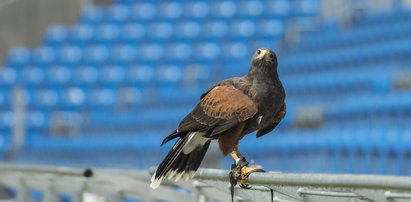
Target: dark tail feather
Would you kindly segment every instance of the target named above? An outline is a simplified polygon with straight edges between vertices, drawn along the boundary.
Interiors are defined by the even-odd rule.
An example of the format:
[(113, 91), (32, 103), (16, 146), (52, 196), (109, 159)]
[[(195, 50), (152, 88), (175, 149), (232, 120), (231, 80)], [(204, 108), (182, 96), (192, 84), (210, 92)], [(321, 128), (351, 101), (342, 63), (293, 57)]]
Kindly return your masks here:
[(191, 134), (180, 138), (166, 156), (158, 167), (156, 171), (153, 175), (151, 179), (151, 183), (150, 187), (154, 189), (158, 187), (161, 183), (164, 178), (168, 178), (169, 179), (175, 177), (177, 182), (182, 176), (186, 180), (193, 177), (196, 171), (199, 167), (208, 149), (210, 142), (209, 138), (204, 144), (200, 144), (196, 147), (190, 153), (186, 154), (183, 152), (184, 146), (187, 146), (187, 144), (192, 144), (189, 142)]

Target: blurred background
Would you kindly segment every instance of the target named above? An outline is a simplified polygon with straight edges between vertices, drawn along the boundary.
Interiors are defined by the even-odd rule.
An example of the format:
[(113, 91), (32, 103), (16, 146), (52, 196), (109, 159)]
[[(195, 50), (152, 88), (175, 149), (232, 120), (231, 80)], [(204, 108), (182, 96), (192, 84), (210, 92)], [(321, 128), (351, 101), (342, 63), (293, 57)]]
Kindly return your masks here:
[[(215, 0), (172, 1), (126, 0), (0, 0), (0, 137), (0, 158), (2, 162), (47, 164), (92, 167), (101, 166), (139, 168), (157, 166), (173, 143), (160, 147), (161, 140), (175, 129), (180, 120), (195, 106), (201, 94), (213, 84), (223, 79), (243, 75), (248, 71), (251, 56), (257, 48), (268, 47), (278, 54), (279, 66), (278, 71), (287, 93), (287, 116), (270, 135), (257, 139), (252, 135), (245, 137), (239, 148), (247, 158), (269, 170), (288, 172), (357, 173), (411, 175), (411, 0), (270, 0), (219, 1)], [(203, 167), (231, 168), (232, 158), (221, 156), (216, 146), (212, 146)]]

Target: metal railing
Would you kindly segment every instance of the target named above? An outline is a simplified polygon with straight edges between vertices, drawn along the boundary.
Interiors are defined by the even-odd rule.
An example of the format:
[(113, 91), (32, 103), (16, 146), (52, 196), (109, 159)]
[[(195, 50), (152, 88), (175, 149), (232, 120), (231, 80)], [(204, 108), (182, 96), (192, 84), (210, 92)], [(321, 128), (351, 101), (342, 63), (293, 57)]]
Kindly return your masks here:
[[(135, 199), (145, 201), (175, 201), (179, 202), (200, 201), (231, 201), (228, 177), (229, 171), (214, 169), (199, 169), (193, 180), (176, 182), (172, 181), (167, 181), (155, 191), (149, 187), (150, 172), (146, 170), (116, 169), (98, 168), (92, 170), (87, 169), (47, 166), (17, 165), (6, 164), (0, 166), (0, 184), (7, 188), (16, 190), (17, 194), (14, 198), (10, 198), (9, 201), (32, 202), (32, 190), (36, 190), (42, 193), (41, 201), (48, 202), (59, 201), (59, 196), (63, 194), (70, 197), (72, 202), (82, 202), (99, 201), (110, 202), (125, 201), (125, 199)], [(235, 201), (265, 201), (286, 202), (309, 201), (382, 201), (411, 201), (411, 177), (366, 175), (303, 174), (292, 174), (270, 172), (266, 173), (253, 173), (247, 181), (252, 185), (252, 189), (242, 189), (235, 186)]]

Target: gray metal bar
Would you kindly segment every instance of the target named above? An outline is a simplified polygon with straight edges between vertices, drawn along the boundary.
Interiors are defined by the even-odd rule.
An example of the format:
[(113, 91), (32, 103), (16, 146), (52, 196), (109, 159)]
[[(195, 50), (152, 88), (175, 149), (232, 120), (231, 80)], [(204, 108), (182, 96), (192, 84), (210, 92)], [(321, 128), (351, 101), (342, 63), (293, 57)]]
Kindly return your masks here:
[(351, 198), (352, 197), (356, 198), (360, 198), (361, 196), (357, 194), (350, 192), (339, 192), (325, 191), (313, 190), (301, 188), (300, 187), (297, 191), (297, 194), (302, 195), (312, 195), (323, 196), (340, 197), (347, 197)]
[[(397, 176), (364, 175), (350, 175), (346, 174), (342, 175), (334, 174), (298, 174), (276, 173), (252, 173), (246, 181), (251, 184), (285, 186), (307, 186), (330, 187), (339, 187), (362, 188), (389, 189), (411, 190), (411, 177)], [(226, 181), (230, 171), (215, 169), (199, 169), (194, 178), (199, 180), (203, 179), (223, 181)]]
[(46, 174), (50, 174), (60, 176), (61, 176), (84, 177), (84, 173), (86, 169), (76, 168), (65, 167), (51, 166), (31, 165), (11, 164), (0, 164), (0, 171), (2, 172), (25, 173)]
[(298, 201), (293, 201), (277, 198), (279, 197), (274, 197), (273, 200), (273, 202), (300, 202)]
[(385, 195), (386, 199), (411, 199), (411, 193), (397, 193), (389, 191), (386, 191), (384, 195)]

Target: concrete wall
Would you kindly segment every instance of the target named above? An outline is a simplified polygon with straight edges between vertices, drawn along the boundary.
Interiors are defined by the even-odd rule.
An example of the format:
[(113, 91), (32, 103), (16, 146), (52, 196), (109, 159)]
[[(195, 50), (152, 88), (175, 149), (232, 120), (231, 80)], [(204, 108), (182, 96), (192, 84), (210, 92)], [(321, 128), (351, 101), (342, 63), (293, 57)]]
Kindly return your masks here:
[(23, 45), (34, 47), (40, 44), (42, 40), (42, 34), (47, 27), (52, 24), (75, 24), (82, 6), (88, 1), (76, 0), (0, 0), (0, 65), (4, 63), (5, 55), (12, 46)]

